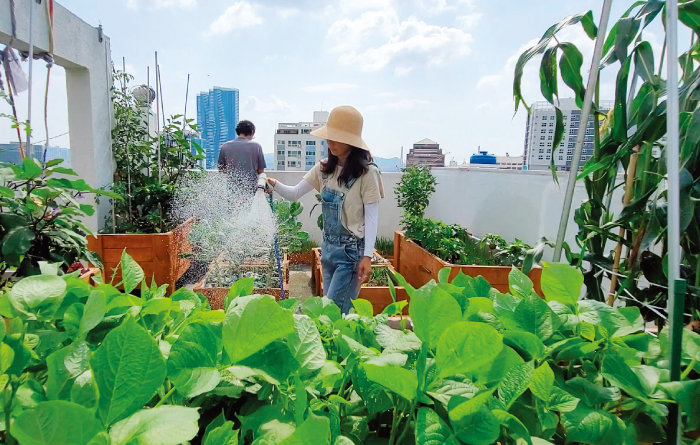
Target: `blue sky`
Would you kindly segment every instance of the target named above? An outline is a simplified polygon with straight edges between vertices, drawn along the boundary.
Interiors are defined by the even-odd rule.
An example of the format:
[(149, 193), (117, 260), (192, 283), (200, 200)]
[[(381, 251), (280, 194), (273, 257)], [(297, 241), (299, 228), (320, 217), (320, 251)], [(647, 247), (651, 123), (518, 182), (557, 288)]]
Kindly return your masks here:
[[(313, 111), (343, 104), (355, 105), (365, 116), (365, 139), (377, 156), (398, 156), (402, 145), (407, 152), (412, 143), (427, 137), (438, 141), (451, 158), (461, 162), (480, 147), (496, 154), (522, 154), (525, 126), (524, 109), (514, 116), (511, 89), (516, 56), (551, 25), (568, 15), (593, 9), (597, 22), (602, 1), (582, 0), (346, 0), (342, 1), (286, 0), (66, 0), (59, 2), (92, 25), (102, 24), (111, 41), (113, 61), (120, 67), (123, 56), (137, 83), (146, 83), (146, 66), (153, 68), (154, 50), (158, 50), (166, 114), (183, 112), (186, 80), (191, 74), (188, 116), (196, 116), (195, 94), (214, 85), (239, 88), (241, 116), (257, 123), (257, 138), (267, 152), (271, 152), (276, 123), (310, 120)], [(50, 135), (66, 132), (65, 89), (59, 72), (52, 79), (50, 102)], [(535, 62), (524, 78), (524, 92), (533, 100), (539, 100), (539, 81)], [(589, 54), (594, 46), (577, 27), (563, 36)], [(34, 92), (38, 97), (43, 90), (42, 67), (38, 67)], [(602, 78), (602, 98), (612, 94), (612, 79)], [(617, 18), (625, 5), (615, 1), (613, 19)], [(0, 141), (10, 140), (13, 134), (2, 128)], [(69, 145), (66, 136), (54, 139), (57, 145)], [(659, 47), (663, 36), (647, 36)], [(44, 139), (43, 129), (36, 128), (35, 140)], [(33, 119), (38, 120), (42, 107), (36, 104)]]

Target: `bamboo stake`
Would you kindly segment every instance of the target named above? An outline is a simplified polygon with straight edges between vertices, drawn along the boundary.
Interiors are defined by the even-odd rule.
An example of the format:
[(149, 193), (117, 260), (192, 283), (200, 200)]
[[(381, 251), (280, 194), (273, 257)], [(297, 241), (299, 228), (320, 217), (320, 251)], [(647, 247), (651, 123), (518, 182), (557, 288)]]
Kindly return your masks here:
[[(623, 208), (629, 204), (633, 194), (633, 186), (637, 163), (639, 155), (638, 151), (639, 147), (637, 146), (634, 153), (631, 155), (627, 170), (627, 176), (625, 188), (625, 193), (623, 201)], [(612, 306), (616, 298), (616, 293), (617, 277), (619, 270), (619, 266), (623, 244), (622, 241), (618, 241), (615, 252), (610, 289), (607, 300), (608, 305)], [(625, 233), (625, 228), (621, 227), (620, 226), (619, 235), (621, 239)]]

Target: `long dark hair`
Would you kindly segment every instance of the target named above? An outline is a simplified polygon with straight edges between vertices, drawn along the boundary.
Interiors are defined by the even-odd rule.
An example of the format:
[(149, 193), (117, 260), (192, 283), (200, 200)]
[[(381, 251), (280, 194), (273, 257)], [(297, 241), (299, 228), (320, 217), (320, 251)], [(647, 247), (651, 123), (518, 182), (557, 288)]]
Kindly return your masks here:
[[(369, 164), (373, 162), (373, 158), (369, 152), (363, 149), (350, 145), (351, 151), (343, 166), (337, 181), (340, 186), (347, 184), (352, 179), (358, 178), (367, 172), (369, 168)], [(338, 166), (338, 157), (332, 154), (329, 149), (327, 159), (321, 162), (321, 172), (327, 174), (333, 174)]]

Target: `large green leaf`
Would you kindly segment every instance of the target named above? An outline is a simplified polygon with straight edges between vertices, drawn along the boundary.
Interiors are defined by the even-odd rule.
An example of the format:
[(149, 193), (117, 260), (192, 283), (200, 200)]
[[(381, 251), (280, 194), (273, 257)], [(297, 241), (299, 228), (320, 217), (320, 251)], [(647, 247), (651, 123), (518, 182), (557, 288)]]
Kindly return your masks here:
[(691, 431), (697, 430), (700, 426), (700, 380), (691, 380), (693, 381), (669, 382), (661, 383), (660, 386), (672, 399), (676, 401), (685, 417), (684, 430)]
[(120, 264), (122, 275), (122, 282), (126, 293), (130, 293), (134, 289), (144, 280), (145, 276), (143, 270), (133, 258), (127, 254), (126, 249), (122, 252)]
[(459, 445), (459, 442), (450, 428), (435, 411), (427, 407), (422, 407), (418, 409), (415, 425), (415, 441), (416, 445)]
[(66, 292), (66, 282), (62, 278), (52, 275), (37, 275), (24, 278), (15, 284), (11, 289), (8, 295), (10, 303), (18, 311), (24, 314), (31, 319), (50, 319), (60, 305)]
[(602, 302), (591, 300), (584, 300), (579, 303), (579, 319), (590, 324), (603, 327), (610, 336), (623, 336), (643, 331), (644, 327), (644, 322), (638, 308), (634, 307), (626, 308), (613, 308)]
[(31, 247), (32, 242), (35, 238), (35, 233), (27, 227), (16, 227), (9, 230), (2, 240), (2, 247), (1, 251), (4, 258), (4, 262), (12, 266), (18, 267), (20, 264), (24, 256)]
[(295, 330), (287, 338), (287, 345), (295, 359), (299, 362), (300, 367), (305, 371), (310, 373), (323, 367), (326, 360), (326, 353), (319, 333), (315, 323), (308, 316), (294, 314), (294, 320)]
[(187, 326), (172, 347), (169, 354), (167, 364), (168, 375), (179, 392), (186, 397), (193, 397), (211, 390), (215, 388), (219, 382), (220, 378), (219, 372), (216, 368), (218, 361), (218, 356), (221, 350), (221, 342), (220, 338), (209, 325), (202, 323), (192, 323)]
[(510, 436), (512, 439), (516, 439), (516, 444), (531, 444), (532, 442), (528, 429), (525, 426), (517, 417), (503, 410), (495, 409), (492, 412), (499, 422), (509, 430)]
[(568, 305), (575, 305), (578, 300), (581, 293), (581, 288), (583, 284), (583, 276), (579, 269), (563, 263), (553, 263), (543, 262), (543, 269), (541, 277), (541, 285), (546, 301), (556, 301)]
[(370, 301), (363, 299), (357, 298), (359, 299), (352, 300), (352, 304), (354, 308), (356, 313), (361, 316), (372, 318), (373, 316), (373, 307)]
[(231, 421), (227, 421), (223, 412), (210, 422), (205, 429), (204, 436), (202, 440), (202, 445), (238, 445), (238, 431), (233, 429), (234, 423)]
[(540, 78), (540, 86), (543, 97), (551, 104), (555, 104), (554, 98), (558, 95), (558, 80), (556, 60), (557, 52), (557, 46), (553, 46), (544, 51), (541, 61), (539, 74)]
[(75, 381), (80, 375), (89, 370), (89, 360), (90, 350), (88, 346), (85, 342), (75, 342), (54, 352), (47, 357), (46, 363), (48, 370), (48, 378), (46, 384), (46, 389), (47, 397), (52, 400), (61, 399), (66, 400), (70, 399), (71, 390)]
[(520, 353), (526, 361), (535, 358), (540, 359), (544, 356), (545, 346), (538, 336), (532, 333), (518, 330), (508, 330), (503, 333), (503, 343), (510, 346)]
[[(550, 307), (540, 298), (536, 295), (532, 294), (527, 298), (522, 300), (516, 307), (513, 317), (514, 329), (519, 329), (533, 334), (537, 336), (542, 340), (548, 340), (558, 328), (561, 323), (558, 315), (554, 313)], [(504, 324), (510, 323), (509, 319), (504, 319)]]
[(41, 402), (33, 409), (28, 410), (19, 415), (11, 425), (10, 432), (22, 445), (82, 445), (86, 444), (101, 431), (102, 427), (92, 411), (80, 405), (71, 402), (58, 400)]
[(129, 318), (118, 327), (109, 332), (100, 346), (91, 357), (90, 362), (100, 393), (98, 413), (105, 424), (110, 425), (129, 416), (145, 405), (150, 400), (161, 385), (166, 375), (166, 364), (156, 343), (146, 330), (133, 319)]
[(620, 389), (616, 387), (604, 387), (580, 377), (576, 377), (565, 382), (566, 386), (570, 393), (579, 398), (589, 407), (593, 407), (600, 404), (618, 401), (621, 396)]
[(494, 360), (502, 350), (503, 346), (502, 335), (489, 325), (475, 322), (461, 322), (452, 325), (444, 331), (438, 342), (436, 354), (436, 361), (440, 376), (444, 377), (468, 372), (479, 368)]
[(396, 366), (386, 365), (388, 366), (382, 366), (370, 364), (364, 364), (363, 366), (367, 379), (380, 385), (408, 400), (411, 401), (416, 397), (417, 381), (416, 372)]
[(631, 396), (646, 400), (648, 394), (638, 375), (627, 364), (622, 357), (614, 353), (607, 353), (602, 360), (601, 370), (604, 377), (616, 386), (620, 388)]
[(374, 331), (376, 338), (378, 344), (386, 351), (402, 352), (417, 351), (421, 349), (422, 344), (419, 338), (411, 331), (403, 331), (396, 329), (394, 329), (385, 324), (378, 324)]
[(562, 80), (575, 92), (575, 100), (578, 107), (582, 109), (585, 93), (585, 89), (582, 78), (581, 69), (583, 61), (583, 57), (581, 53), (575, 45), (567, 42), (564, 42), (558, 45), (562, 52), (559, 63)]
[(104, 318), (106, 311), (106, 296), (101, 290), (93, 290), (90, 294), (85, 304), (82, 317), (80, 321), (79, 330), (79, 335), (85, 335), (99, 324)]
[(144, 444), (175, 445), (187, 442), (195, 437), (199, 430), (198, 422), (199, 416), (197, 409), (180, 406), (163, 405), (159, 407), (143, 409), (120, 421), (112, 426), (109, 434), (113, 445), (124, 445), (133, 443)]
[(279, 443), (279, 445), (306, 445), (311, 444), (326, 445), (330, 445), (331, 437), (330, 424), (330, 420), (325, 417), (313, 416), (313, 415), (296, 428), (294, 432)]
[(462, 311), (460, 305), (452, 296), (442, 289), (434, 288), (430, 291), (424, 287), (415, 292), (411, 299), (409, 307), (409, 314), (413, 323), (415, 333), (421, 340), (432, 348), (436, 347), (441, 334), (449, 327), (460, 321), (462, 317)]
[(472, 445), (485, 445), (492, 444), (498, 437), (500, 433), (500, 421), (487, 407), (488, 400), (492, 398), (492, 391), (487, 391), (479, 394), (471, 399), (466, 400), (456, 397), (451, 400), (449, 406), (449, 417), (453, 428), (457, 436), (462, 442)]
[(565, 430), (567, 441), (572, 442), (579, 442), (584, 444), (607, 445), (619, 445), (622, 439), (625, 435), (625, 424), (621, 419), (603, 410), (595, 410), (579, 405), (575, 410), (561, 414), (561, 423)]
[(254, 287), (255, 277), (245, 277), (237, 280), (234, 283), (230, 288), (226, 298), (224, 309), (228, 308), (230, 301), (236, 298), (252, 294)]
[(294, 332), (294, 322), (293, 315), (288, 311), (280, 307), (271, 295), (254, 295), (246, 297), (240, 297), (232, 300), (227, 310), (223, 328), (223, 344), (228, 355), (234, 363), (242, 360), (254, 354), (276, 340), (285, 337)]
[(529, 277), (522, 272), (518, 268), (513, 267), (509, 273), (508, 279), (509, 283), (509, 290), (512, 295), (520, 298), (524, 298), (532, 293), (534, 287), (532, 282)]
[(498, 397), (503, 403), (506, 410), (526, 391), (529, 386), (532, 379), (534, 370), (532, 361), (509, 368), (506, 372), (504, 378), (499, 382), (498, 391)]
[(548, 402), (550, 399), (554, 385), (554, 374), (551, 368), (547, 362), (546, 362), (534, 370), (529, 387), (533, 395), (546, 402)]
[(654, 70), (654, 55), (650, 43), (646, 41), (643, 41), (638, 44), (634, 50), (635, 74), (641, 77), (644, 82), (655, 83), (656, 81)]

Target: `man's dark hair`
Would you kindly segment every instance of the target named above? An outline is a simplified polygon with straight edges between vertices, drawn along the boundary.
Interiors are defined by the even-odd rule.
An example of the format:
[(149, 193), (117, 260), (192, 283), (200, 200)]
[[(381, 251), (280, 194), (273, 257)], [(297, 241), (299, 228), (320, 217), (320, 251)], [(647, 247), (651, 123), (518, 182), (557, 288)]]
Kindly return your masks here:
[(253, 136), (255, 133), (255, 125), (251, 121), (247, 120), (241, 120), (237, 125), (235, 130), (237, 135), (249, 136)]

